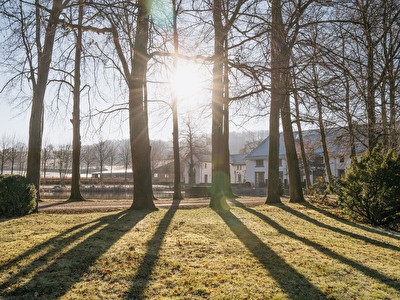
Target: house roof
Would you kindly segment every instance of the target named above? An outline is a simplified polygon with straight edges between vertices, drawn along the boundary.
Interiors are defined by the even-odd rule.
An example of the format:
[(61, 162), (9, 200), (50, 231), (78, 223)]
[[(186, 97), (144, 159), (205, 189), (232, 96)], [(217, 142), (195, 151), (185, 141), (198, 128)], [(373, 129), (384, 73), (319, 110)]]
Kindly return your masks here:
[[(247, 154), (234, 154), (230, 155), (230, 163), (236, 165), (245, 165), (244, 159), (246, 155)], [(196, 154), (197, 159), (201, 162), (211, 162), (212, 160), (212, 156), (209, 154)]]
[[(267, 138), (262, 141), (259, 145), (259, 146), (254, 149), (247, 155), (245, 157), (246, 160), (263, 159), (267, 158), (269, 153), (269, 135)], [(279, 148), (279, 155), (286, 155), (286, 150), (284, 144), (283, 135), (284, 134), (280, 133)]]
[(209, 154), (195, 154), (195, 155), (201, 163), (202, 162), (211, 162), (212, 160), (212, 156)]
[(246, 155), (247, 154), (234, 154), (230, 155), (230, 164), (235, 165), (245, 165), (244, 159)]
[[(339, 128), (332, 128), (326, 130), (326, 138), (328, 146), (330, 153), (335, 154), (343, 154), (349, 152), (349, 144), (347, 140), (347, 136), (343, 129)], [(307, 130), (303, 131), (303, 139), (305, 144), (313, 149), (313, 152), (318, 155), (322, 155), (323, 151), (321, 143), (321, 139), (319, 131), (314, 129), (315, 130)], [(269, 136), (259, 144), (259, 145), (245, 157), (246, 160), (267, 159), (269, 152)], [(279, 150), (279, 156), (283, 156), (286, 155), (286, 151), (284, 142), (283, 133), (280, 133)], [(356, 152), (361, 153), (365, 151), (365, 147), (358, 143), (356, 145)], [(298, 132), (294, 132), (294, 138), (297, 144), (299, 138)]]

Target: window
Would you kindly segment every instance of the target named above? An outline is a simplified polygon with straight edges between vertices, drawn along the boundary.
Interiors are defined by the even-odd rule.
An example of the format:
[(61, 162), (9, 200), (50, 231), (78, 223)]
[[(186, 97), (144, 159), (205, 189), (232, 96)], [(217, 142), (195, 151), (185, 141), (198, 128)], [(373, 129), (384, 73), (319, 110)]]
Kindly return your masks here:
[(205, 169), (207, 169), (207, 163), (205, 163), (204, 166)]
[(344, 156), (340, 156), (339, 161), (340, 163), (344, 163), (345, 159), (344, 160)]
[(265, 182), (265, 176), (264, 172), (255, 172), (255, 183), (257, 187), (265, 187), (266, 183)]
[(264, 161), (262, 160), (256, 160), (256, 167), (263, 167), (264, 165)]
[(154, 178), (158, 178), (158, 173), (155, 173), (154, 176)]
[(241, 183), (242, 182), (242, 178), (240, 172), (238, 175), (238, 182)]
[(283, 164), (283, 159), (279, 159), (279, 166), (282, 166)]
[(208, 174), (205, 174), (204, 177), (204, 183), (208, 183)]

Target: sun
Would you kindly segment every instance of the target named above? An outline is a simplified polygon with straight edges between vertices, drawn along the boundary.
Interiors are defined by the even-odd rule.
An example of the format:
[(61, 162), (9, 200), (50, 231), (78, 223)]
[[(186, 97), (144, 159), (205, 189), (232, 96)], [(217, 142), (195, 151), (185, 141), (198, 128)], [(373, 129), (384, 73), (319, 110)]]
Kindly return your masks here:
[(185, 102), (199, 96), (203, 94), (206, 88), (205, 85), (206, 79), (204, 74), (204, 70), (202, 70), (201, 66), (195, 63), (185, 62), (180, 62), (178, 65), (177, 70), (173, 73), (171, 81), (171, 86), (172, 90), (175, 94), (179, 102)]

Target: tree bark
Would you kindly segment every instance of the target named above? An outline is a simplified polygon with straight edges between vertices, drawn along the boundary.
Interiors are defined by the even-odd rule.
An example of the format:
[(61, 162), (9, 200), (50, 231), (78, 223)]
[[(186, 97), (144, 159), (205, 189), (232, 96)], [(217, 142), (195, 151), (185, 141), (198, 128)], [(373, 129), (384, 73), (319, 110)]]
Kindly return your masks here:
[(134, 197), (131, 209), (137, 210), (148, 209), (156, 209), (153, 199), (151, 172), (150, 151), (151, 151), (148, 131), (146, 94), (146, 77), (148, 58), (147, 49), (149, 25), (149, 17), (151, 1), (138, 0), (138, 11), (136, 32), (134, 44), (134, 54), (132, 64), (131, 80), (129, 86), (129, 109), (130, 135), (132, 159), (134, 182)]
[(84, 7), (84, 0), (79, 0), (78, 24), (76, 40), (75, 63), (74, 77), (73, 100), (73, 116), (72, 120), (73, 128), (73, 142), (72, 165), (71, 191), (69, 201), (80, 201), (85, 200), (81, 194), (80, 189), (80, 162), (81, 146), (80, 123), (80, 91), (81, 83), (80, 76), (82, 45), (82, 30)]
[(303, 134), (300, 119), (299, 101), (298, 97), (296, 84), (294, 76), (292, 82), (294, 93), (295, 108), (296, 116), (296, 123), (298, 131), (299, 141), (299, 143), (301, 154), (303, 166), (306, 180), (306, 194), (308, 190), (309, 191), (310, 191), (312, 183), (311, 184), (310, 171), (309, 166), (305, 149), (304, 144)]
[[(172, 101), (172, 107), (173, 129), (173, 144), (174, 166), (174, 189), (173, 200), (179, 200), (183, 199), (181, 191), (181, 171), (180, 162), (179, 139), (179, 127), (178, 120), (177, 101), (177, 97), (176, 92), (177, 91), (173, 90)], [(177, 27), (177, 9), (176, 0), (172, 0), (173, 11), (173, 24), (174, 46), (174, 62), (173, 60), (174, 68), (174, 72), (177, 72), (178, 63), (179, 45), (179, 39)]]
[(224, 131), (224, 124), (223, 120), (224, 116), (223, 93), (223, 77), (224, 41), (225, 36), (222, 21), (222, 5), (221, 0), (214, 0), (213, 12), (214, 28), (215, 33), (214, 48), (213, 82), (212, 99), (212, 182), (210, 207), (217, 209), (228, 210), (229, 206), (226, 201), (227, 195), (226, 186), (227, 188), (229, 179), (226, 173), (225, 163), (226, 149)]
[(350, 148), (350, 156), (351, 158), (356, 157), (355, 138), (354, 129), (353, 118), (353, 114), (351, 113), (350, 96), (350, 84), (349, 79), (345, 74), (345, 101), (346, 105), (345, 106), (347, 123), (348, 125), (349, 138)]
[(325, 172), (328, 178), (329, 188), (333, 188), (333, 178), (331, 169), (330, 164), (329, 152), (328, 150), (326, 138), (326, 133), (324, 123), (323, 124), (322, 106), (320, 102), (321, 101), (320, 99), (316, 99), (318, 111), (318, 122), (321, 140), (322, 147), (323, 149), (323, 153), (325, 168)]
[(228, 38), (226, 34), (224, 41), (224, 51), (223, 74), (223, 126), (224, 140), (223, 140), (225, 151), (224, 159), (225, 169), (225, 173), (227, 177), (226, 185), (226, 196), (229, 198), (234, 198), (235, 196), (232, 190), (231, 182), (230, 165), (230, 160), (229, 137), (229, 121), (230, 117), (229, 110), (229, 104), (230, 100), (229, 93), (229, 75), (228, 52)]
[(284, 100), (285, 94), (284, 88), (282, 84), (282, 71), (284, 67), (283, 53), (287, 50), (285, 39), (285, 30), (282, 18), (281, 5), (281, 0), (272, 0), (271, 5), (272, 12), (271, 45), (271, 100), (269, 122), (269, 145), (268, 168), (268, 179), (266, 204), (272, 204), (281, 203), (280, 196), (279, 159), (279, 114), (281, 106)]
[(290, 101), (288, 93), (287, 98), (282, 107), (282, 120), (284, 140), (286, 151), (286, 156), (288, 165), (289, 179), (289, 187), (290, 197), (289, 202), (297, 203), (301, 203), (305, 201), (303, 193), (300, 172), (298, 159), (296, 151), (296, 147), (295, 142), (293, 135), (293, 129), (290, 114)]
[[(53, 0), (53, 4), (50, 13), (45, 33), (45, 37), (43, 49), (38, 55), (38, 70), (36, 83), (33, 86), (33, 92), (29, 131), (28, 151), (27, 164), (27, 171), (26, 175), (28, 182), (33, 183), (37, 191), (37, 201), (35, 211), (38, 211), (38, 201), (40, 201), (40, 170), (41, 152), (43, 128), (44, 110), (44, 98), (47, 85), (50, 66), (51, 63), (57, 24), (59, 17), (63, 8), (63, 4), (61, 0)], [(40, 20), (36, 20), (36, 22), (40, 22)]]
[(374, 52), (373, 54), (374, 49), (372, 39), (369, 31), (366, 35), (367, 39), (367, 89), (366, 100), (365, 98), (367, 112), (368, 124), (368, 146), (371, 151), (377, 144), (376, 129), (375, 97), (374, 74)]

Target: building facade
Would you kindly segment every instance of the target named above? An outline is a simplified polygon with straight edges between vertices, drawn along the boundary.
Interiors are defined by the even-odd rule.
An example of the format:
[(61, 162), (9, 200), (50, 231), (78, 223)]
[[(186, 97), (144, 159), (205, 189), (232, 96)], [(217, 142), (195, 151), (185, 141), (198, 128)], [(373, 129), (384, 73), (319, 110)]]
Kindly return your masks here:
[[(267, 185), (268, 178), (269, 136), (245, 157), (247, 178), (248, 182), (257, 187), (263, 187)], [(315, 130), (304, 131), (303, 135), (310, 172), (310, 179), (313, 184), (320, 178), (327, 180), (325, 169), (325, 165), (323, 157), (323, 150), (321, 146), (319, 132)], [(327, 142), (328, 146), (329, 162), (333, 177), (343, 177), (346, 169), (351, 165), (351, 159), (349, 155), (348, 145), (337, 140), (334, 133), (328, 136)], [(279, 159), (279, 175), (284, 185), (288, 185), (289, 181), (288, 172), (288, 166), (286, 156), (283, 134), (280, 134)], [(305, 183), (305, 175), (299, 153), (298, 155), (302, 180)], [(298, 138), (297, 133), (294, 133), (295, 140), (298, 147)], [(361, 153), (364, 149), (358, 149)]]
[[(202, 184), (211, 184), (212, 176), (212, 164), (211, 155), (207, 154), (194, 154), (193, 157), (193, 174), (194, 176), (193, 181), (195, 185)], [(245, 154), (235, 154), (230, 156), (230, 169), (231, 183), (243, 183), (247, 181), (246, 176), (246, 164), (244, 160)], [(190, 167), (190, 159), (186, 158), (184, 162), (183, 175), (185, 185), (190, 183), (189, 173)]]

